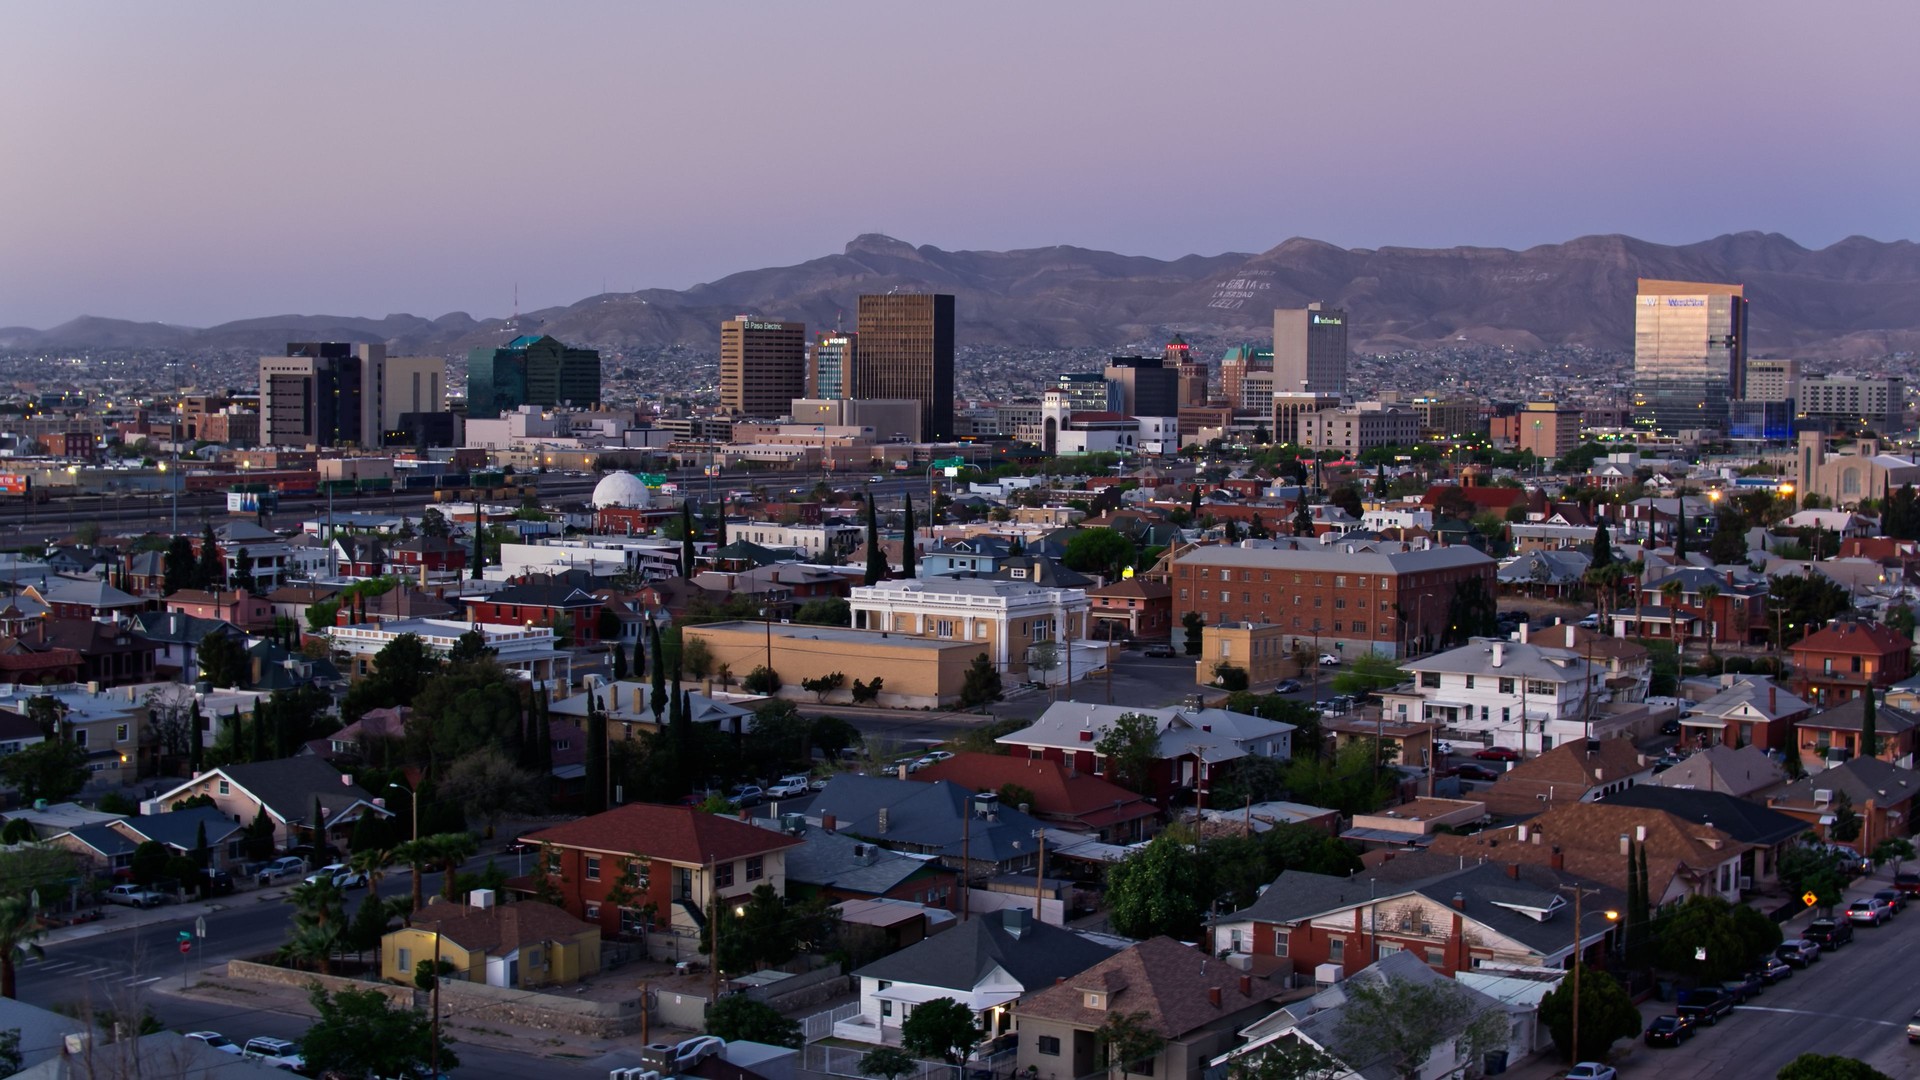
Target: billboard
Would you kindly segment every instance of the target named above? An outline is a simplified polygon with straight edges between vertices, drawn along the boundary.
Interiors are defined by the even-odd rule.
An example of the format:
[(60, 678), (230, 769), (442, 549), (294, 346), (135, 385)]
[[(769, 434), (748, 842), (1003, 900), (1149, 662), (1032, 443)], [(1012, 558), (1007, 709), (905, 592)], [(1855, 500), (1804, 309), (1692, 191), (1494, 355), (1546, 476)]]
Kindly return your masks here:
[(23, 496), (29, 493), (31, 489), (31, 478), (23, 474), (9, 473), (0, 473), (0, 494)]

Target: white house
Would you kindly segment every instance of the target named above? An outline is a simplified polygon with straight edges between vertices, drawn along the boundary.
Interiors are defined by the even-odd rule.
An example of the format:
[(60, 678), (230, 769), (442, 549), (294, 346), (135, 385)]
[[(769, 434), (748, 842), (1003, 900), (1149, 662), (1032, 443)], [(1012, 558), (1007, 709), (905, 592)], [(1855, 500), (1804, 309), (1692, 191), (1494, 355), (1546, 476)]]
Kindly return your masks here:
[[(851, 589), (852, 628), (947, 640), (977, 642), (1001, 672), (1025, 673), (1036, 660), (1036, 647), (1051, 646), (1053, 666), (1045, 677), (1066, 677), (1065, 656), (1072, 656), (1072, 678), (1080, 678), (1106, 666), (1106, 645), (1088, 640), (1090, 601), (1083, 589), (1042, 586), (1029, 581), (943, 577), (931, 579), (897, 579)], [(1059, 648), (1062, 644), (1071, 647), (1064, 655)]]
[(395, 639), (407, 633), (419, 636), (432, 654), (445, 658), (464, 634), (477, 629), (496, 653), (493, 660), (522, 678), (554, 687), (558, 696), (564, 696), (571, 679), (571, 653), (555, 647), (555, 637), (551, 627), (509, 625), (433, 619), (403, 619), (338, 627), (330, 634), (334, 649), (347, 653), (354, 674), (364, 674), (372, 669), (374, 657)]
[(1433, 724), (1452, 734), (1535, 754), (1590, 733), (1590, 725), (1608, 720), (1599, 706), (1610, 699), (1606, 686), (1607, 666), (1568, 650), (1503, 640), (1475, 639), (1469, 644), (1403, 664), (1413, 681), (1382, 694), (1383, 709), (1391, 722)]

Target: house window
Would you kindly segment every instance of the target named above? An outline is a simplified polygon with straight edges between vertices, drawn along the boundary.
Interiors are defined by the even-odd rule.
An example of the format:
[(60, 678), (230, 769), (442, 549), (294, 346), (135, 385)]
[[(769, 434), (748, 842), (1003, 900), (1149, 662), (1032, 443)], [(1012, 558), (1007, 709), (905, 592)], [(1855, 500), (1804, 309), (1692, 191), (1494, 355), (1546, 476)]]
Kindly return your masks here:
[(1443, 966), (1445, 962), (1445, 955), (1443, 949), (1436, 947), (1428, 947), (1426, 950), (1426, 962), (1431, 966)]
[(1089, 1009), (1105, 1011), (1105, 999), (1104, 994), (1097, 992), (1085, 992), (1084, 997), (1084, 1006)]
[(751, 856), (746, 861), (745, 879), (750, 882), (760, 880), (764, 875), (763, 856)]
[(893, 1003), (891, 1000), (883, 999), (880, 1003), (880, 1015), (884, 1018), (888, 1018), (894, 1016)]
[(677, 883), (676, 892), (679, 899), (691, 899), (693, 894), (693, 874), (691, 868), (679, 867), (676, 871)]
[(599, 857), (587, 856), (585, 860), (585, 876), (587, 880), (594, 881), (600, 880), (600, 861)]
[(1050, 1056), (1059, 1056), (1061, 1048), (1061, 1040), (1055, 1036), (1040, 1035), (1036, 1037), (1036, 1049), (1039, 1054)]
[(413, 966), (411, 955), (411, 950), (406, 947), (401, 947), (397, 949), (396, 956), (398, 966), (401, 971), (413, 971)]
[(81, 747), (86, 747), (88, 744), (88, 731), (84, 729), (77, 729), (72, 732), (75, 745)]
[(218, 780), (218, 794), (225, 796), (230, 794), (230, 786), (229, 781), (225, 779)]
[(1475, 676), (1471, 675), (1467, 675), (1465, 678), (1465, 688), (1471, 690), (1475, 688), (1476, 682)]
[(1420, 685), (1424, 688), (1438, 689), (1441, 685), (1441, 675), (1437, 672), (1420, 672)]
[(129, 725), (126, 723), (119, 723), (116, 728), (116, 742), (124, 742), (128, 740), (129, 736)]
[(1123, 1067), (1123, 1073), (1138, 1076), (1153, 1076), (1155, 1063), (1152, 1057)]
[(1511, 678), (1499, 678), (1498, 691), (1502, 694), (1513, 694), (1515, 687), (1515, 681)]
[(1289, 953), (1289, 932), (1284, 930), (1276, 930), (1274, 944), (1274, 956), (1279, 957), (1287, 957)]
[(1328, 956), (1329, 962), (1340, 963), (1344, 962), (1344, 955), (1345, 941), (1340, 939), (1334, 939), (1329, 944), (1329, 951)]
[(954, 636), (952, 620), (941, 620), (937, 622), (937, 636), (941, 638), (951, 638)]
[(1526, 681), (1526, 690), (1528, 694), (1552, 697), (1557, 695), (1557, 688), (1553, 683), (1531, 679)]
[(730, 862), (716, 864), (714, 868), (715, 887), (724, 889), (734, 885), (734, 865)]

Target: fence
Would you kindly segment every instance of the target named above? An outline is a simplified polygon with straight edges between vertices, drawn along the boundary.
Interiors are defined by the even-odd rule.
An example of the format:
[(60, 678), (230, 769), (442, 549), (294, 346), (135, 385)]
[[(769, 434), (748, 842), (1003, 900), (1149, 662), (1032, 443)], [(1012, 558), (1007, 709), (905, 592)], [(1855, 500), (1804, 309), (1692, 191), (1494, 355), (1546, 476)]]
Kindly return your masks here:
[(835, 1023), (851, 1018), (859, 1013), (861, 1005), (856, 1001), (838, 1006), (831, 1010), (809, 1015), (802, 1020), (803, 1037), (805, 1042), (812, 1043), (830, 1037)]
[[(897, 1080), (1010, 1080), (1014, 1073), (1016, 1054), (1015, 1050), (1005, 1050), (983, 1059), (971, 1059), (962, 1066), (937, 1061), (915, 1060), (913, 1069), (901, 1075)], [(812, 1072), (872, 1080), (860, 1071), (859, 1063), (869, 1050), (838, 1047), (809, 1042), (804, 1048), (802, 1068)]]

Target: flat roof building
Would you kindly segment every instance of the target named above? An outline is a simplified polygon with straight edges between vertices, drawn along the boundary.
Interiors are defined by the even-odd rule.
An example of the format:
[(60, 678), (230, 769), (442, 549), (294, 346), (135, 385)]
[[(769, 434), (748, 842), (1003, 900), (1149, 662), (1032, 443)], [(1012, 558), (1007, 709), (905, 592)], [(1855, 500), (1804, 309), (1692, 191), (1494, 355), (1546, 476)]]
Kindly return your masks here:
[(921, 403), (921, 426), (925, 439), (944, 440), (954, 437), (954, 356), (955, 334), (954, 296), (946, 294), (860, 295), (858, 302), (859, 346), (846, 396), (854, 398), (911, 398)]
[(1346, 394), (1349, 358), (1346, 311), (1314, 302), (1301, 309), (1277, 309), (1274, 313), (1274, 344), (1272, 364), (1276, 391)]
[(787, 415), (792, 400), (806, 396), (807, 370), (806, 328), (804, 323), (765, 320), (742, 314), (720, 324), (720, 405), (730, 414), (741, 417), (774, 418)]
[(1669, 435), (1689, 430), (1726, 431), (1729, 421), (1729, 401), (1745, 396), (1745, 365), (1748, 307), (1741, 285), (1643, 279), (1639, 279), (1635, 310), (1634, 402), (1636, 423)]

